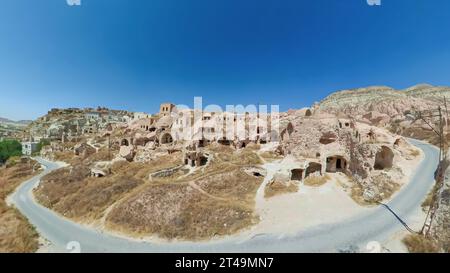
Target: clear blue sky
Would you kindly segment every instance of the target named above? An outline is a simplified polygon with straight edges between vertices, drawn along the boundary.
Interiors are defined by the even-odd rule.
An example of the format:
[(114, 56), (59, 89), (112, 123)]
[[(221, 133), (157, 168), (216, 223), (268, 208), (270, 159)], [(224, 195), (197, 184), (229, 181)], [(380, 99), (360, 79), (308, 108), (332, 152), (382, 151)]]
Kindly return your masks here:
[(279, 104), (282, 110), (307, 106), (336, 90), (373, 85), (388, 85), (399, 89), (425, 82), (438, 85), (450, 85), (450, 0), (382, 0), (382, 7), (369, 7), (365, 0), (114, 0), (83, 0), (80, 7), (69, 7), (64, 0), (1, 0), (0, 8), (0, 116), (16, 119), (31, 119), (44, 114), (51, 107), (65, 107), (104, 106), (135, 111), (156, 112), (160, 102), (169, 101), (179, 104), (193, 104), (193, 96), (203, 96), (204, 103), (227, 104)]

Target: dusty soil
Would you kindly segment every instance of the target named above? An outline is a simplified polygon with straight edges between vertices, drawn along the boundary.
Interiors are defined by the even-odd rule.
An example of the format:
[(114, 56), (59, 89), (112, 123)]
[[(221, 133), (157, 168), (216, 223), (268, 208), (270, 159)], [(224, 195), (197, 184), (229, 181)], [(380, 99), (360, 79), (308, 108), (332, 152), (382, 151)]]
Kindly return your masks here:
[(33, 172), (32, 167), (37, 162), (25, 163), (21, 163), (18, 160), (15, 164), (6, 168), (0, 168), (0, 252), (13, 252), (17, 253), (30, 252), (35, 252), (38, 248), (38, 235), (33, 226), (16, 209), (7, 205), (5, 199), (10, 194), (23, 182), (38, 174), (38, 172)]
[(272, 181), (272, 182), (267, 184), (264, 191), (264, 197), (266, 198), (270, 198), (275, 196), (282, 195), (288, 193), (293, 193), (298, 191), (298, 185), (295, 183), (291, 181), (287, 182), (276, 181)]

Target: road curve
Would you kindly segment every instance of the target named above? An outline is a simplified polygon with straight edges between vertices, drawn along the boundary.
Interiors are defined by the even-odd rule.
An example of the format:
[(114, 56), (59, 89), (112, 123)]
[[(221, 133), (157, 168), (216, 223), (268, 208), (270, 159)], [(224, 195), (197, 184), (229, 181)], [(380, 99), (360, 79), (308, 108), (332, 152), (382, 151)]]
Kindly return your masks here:
[[(32, 189), (37, 186), (42, 176), (60, 167), (55, 163), (39, 159), (37, 160), (47, 168), (43, 173), (22, 184), (10, 198), (11, 202), (25, 215), (43, 237), (52, 243), (51, 251), (60, 252), (68, 252), (79, 246), (81, 252), (133, 252), (198, 252), (202, 253), (215, 252), (333, 252), (350, 247), (365, 247), (368, 242), (373, 241), (383, 242), (393, 234), (404, 229), (403, 225), (383, 206), (376, 207), (342, 222), (316, 226), (291, 236), (279, 237), (279, 235), (262, 235), (246, 240), (231, 238), (211, 242), (155, 243), (141, 242), (113, 236), (81, 225), (61, 217), (50, 210), (42, 206), (35, 201), (32, 194)], [(432, 187), (434, 182), (434, 172), (437, 168), (438, 156), (438, 151), (434, 146), (415, 140), (408, 141), (423, 150), (425, 157), (418, 167), (410, 182), (387, 204), (399, 216), (407, 223), (421, 210), (421, 204)]]

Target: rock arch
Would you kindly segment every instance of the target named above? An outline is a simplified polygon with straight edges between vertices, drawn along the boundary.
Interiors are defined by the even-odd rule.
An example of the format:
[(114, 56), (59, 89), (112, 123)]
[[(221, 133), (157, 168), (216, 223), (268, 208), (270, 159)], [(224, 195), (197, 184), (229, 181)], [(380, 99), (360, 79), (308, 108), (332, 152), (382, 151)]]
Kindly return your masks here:
[(292, 123), (290, 122), (289, 122), (286, 127), (281, 133), (281, 139), (284, 141), (286, 141), (290, 139), (290, 137), (294, 130), (294, 127)]
[(130, 144), (128, 139), (122, 139), (121, 142), (121, 146), (129, 146), (129, 144)]
[(162, 134), (162, 135), (160, 139), (160, 143), (163, 144), (168, 144), (173, 142), (173, 138), (170, 133), (166, 133)]

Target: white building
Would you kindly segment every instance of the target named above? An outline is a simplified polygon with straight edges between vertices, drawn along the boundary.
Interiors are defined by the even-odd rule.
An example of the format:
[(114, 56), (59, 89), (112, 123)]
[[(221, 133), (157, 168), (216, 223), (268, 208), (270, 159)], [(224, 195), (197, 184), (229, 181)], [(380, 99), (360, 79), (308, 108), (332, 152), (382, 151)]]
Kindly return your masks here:
[(101, 118), (101, 114), (99, 112), (95, 111), (88, 111), (90, 112), (86, 112), (85, 116), (87, 120), (97, 120)]
[(22, 142), (22, 154), (24, 155), (31, 156), (35, 151), (36, 153), (37, 149), (38, 142)]
[(151, 115), (143, 112), (137, 112), (133, 113), (133, 121), (144, 119), (152, 118), (151, 117)]

